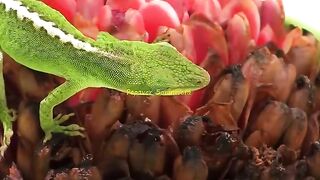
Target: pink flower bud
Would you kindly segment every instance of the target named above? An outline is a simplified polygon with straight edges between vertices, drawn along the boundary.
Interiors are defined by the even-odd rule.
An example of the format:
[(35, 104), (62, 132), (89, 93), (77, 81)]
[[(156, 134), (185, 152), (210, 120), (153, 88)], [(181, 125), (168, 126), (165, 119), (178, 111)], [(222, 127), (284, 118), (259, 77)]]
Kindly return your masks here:
[(102, 31), (107, 31), (110, 25), (111, 25), (112, 19), (112, 14), (111, 9), (108, 5), (104, 5), (106, 6), (101, 7), (98, 13), (96, 20), (96, 24), (99, 30)]
[(74, 0), (63, 0), (65, 1), (57, 0), (43, 0), (43, 2), (47, 4), (49, 6), (57, 10), (70, 22), (72, 22), (75, 15), (76, 9), (76, 1)]
[(150, 36), (149, 37), (149, 42), (152, 42), (156, 37), (160, 26), (165, 26), (173, 28), (175, 28), (180, 25), (180, 22), (176, 12), (175, 11), (171, 5), (165, 1), (157, 0), (155, 0), (150, 2), (143, 5), (139, 10), (143, 17), (144, 21), (145, 27)]
[(228, 21), (228, 23), (226, 31), (226, 35), (228, 40), (229, 58), (229, 64), (235, 64), (242, 63), (248, 55), (251, 38), (249, 23), (246, 17), (243, 13), (239, 13), (232, 17), (233, 18)]
[(104, 0), (77, 0), (77, 7), (76, 5), (77, 12), (81, 14), (84, 18), (92, 20), (90, 19), (92, 19), (97, 15), (99, 11), (98, 11), (104, 4)]
[(123, 11), (123, 12), (128, 10), (129, 9), (139, 9), (145, 2), (145, 0), (108, 0), (107, 3), (107, 4), (111, 6), (112, 9), (117, 10)]
[(232, 0), (227, 4), (225, 5), (220, 16), (220, 21), (221, 23), (225, 22), (229, 19), (230, 19), (236, 14), (240, 12), (243, 12), (246, 16), (248, 20), (250, 27), (251, 35), (253, 39), (257, 40), (259, 35), (260, 27), (260, 18), (259, 11), (254, 1), (250, 0), (240, 0), (242, 1), (236, 0)]

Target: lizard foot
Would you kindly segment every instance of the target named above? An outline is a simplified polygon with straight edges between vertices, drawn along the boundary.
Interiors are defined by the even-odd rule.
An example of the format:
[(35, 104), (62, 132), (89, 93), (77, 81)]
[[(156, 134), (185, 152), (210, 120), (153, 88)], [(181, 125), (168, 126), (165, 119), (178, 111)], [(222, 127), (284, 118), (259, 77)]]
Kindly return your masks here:
[(2, 145), (0, 147), (0, 156), (3, 157), (4, 157), (4, 154), (7, 149), (9, 146), (11, 142), (11, 138), (13, 134), (13, 131), (10, 129), (9, 129), (5, 131), (2, 139)]
[(16, 118), (16, 114), (15, 111), (11, 110), (7, 110), (4, 112), (2, 112), (0, 119), (1, 119), (3, 127), (3, 136), (0, 148), (0, 156), (3, 157), (6, 150), (9, 146), (11, 142), (11, 137), (13, 136), (12, 123)]
[(69, 114), (65, 115), (60, 114), (51, 121), (47, 121), (49, 122), (53, 122), (54, 123), (47, 124), (45, 129), (44, 127), (43, 130), (45, 134), (44, 143), (51, 139), (52, 137), (52, 133), (62, 133), (71, 136), (78, 136), (85, 137), (85, 135), (80, 131), (82, 131), (86, 130), (82, 127), (76, 124), (73, 124), (65, 126), (59, 125), (69, 119), (70, 117), (74, 115), (74, 113)]

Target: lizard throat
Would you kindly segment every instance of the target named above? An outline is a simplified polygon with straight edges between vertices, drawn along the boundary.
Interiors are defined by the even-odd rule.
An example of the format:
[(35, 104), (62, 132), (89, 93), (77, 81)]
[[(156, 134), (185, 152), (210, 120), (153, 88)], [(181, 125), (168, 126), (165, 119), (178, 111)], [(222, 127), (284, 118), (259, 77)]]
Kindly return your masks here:
[(67, 34), (60, 29), (56, 27), (55, 28), (55, 23), (46, 21), (42, 19), (41, 18), (39, 14), (35, 12), (30, 12), (28, 8), (23, 5), (22, 2), (15, 0), (0, 0), (0, 4), (4, 4), (5, 6), (5, 11), (16, 11), (17, 17), (21, 20), (26, 19), (30, 20), (33, 24), (33, 26), (37, 29), (43, 28), (47, 33), (50, 36), (59, 38), (60, 41), (64, 43), (71, 43), (74, 48), (84, 50), (88, 52), (100, 53), (106, 55), (111, 55), (107, 53), (102, 51), (101, 51), (97, 48), (86, 42), (81, 41), (77, 39), (72, 35), (71, 34)]

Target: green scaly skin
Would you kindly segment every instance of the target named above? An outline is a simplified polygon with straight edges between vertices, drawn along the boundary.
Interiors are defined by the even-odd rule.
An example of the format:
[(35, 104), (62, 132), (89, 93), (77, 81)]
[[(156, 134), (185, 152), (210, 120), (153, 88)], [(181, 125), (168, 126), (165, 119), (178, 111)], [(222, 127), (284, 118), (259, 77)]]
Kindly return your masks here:
[[(205, 87), (209, 81), (209, 77), (208, 73), (188, 60), (169, 44), (163, 43), (148, 44), (143, 42), (124, 41), (120, 41), (105, 33), (101, 33), (97, 41), (91, 39), (86, 37), (69, 23), (60, 13), (50, 8), (40, 1), (32, 0), (21, 0), (23, 6), (28, 7), (29, 11), (39, 13), (42, 20), (55, 23), (57, 27), (67, 34), (71, 34), (77, 39), (87, 43), (103, 52), (107, 52), (108, 54), (95, 53), (77, 49), (68, 42), (66, 43), (61, 42), (59, 38), (50, 36), (43, 28), (37, 29), (29, 19), (19, 19), (15, 11), (5, 11), (5, 5), (0, 3), (0, 49), (8, 54), (17, 62), (25, 66), (35, 70), (56, 75), (65, 78), (67, 81), (52, 91), (46, 98), (41, 101), (39, 113), (41, 127), (45, 134), (44, 141), (51, 139), (53, 133), (62, 133), (73, 136), (82, 135), (83, 128), (75, 124), (67, 126), (62, 126), (61, 123), (68, 119), (71, 115), (60, 115), (53, 119), (53, 108), (67, 99), (77, 92), (88, 87), (103, 87), (113, 89), (133, 95), (173, 95), (184, 94)], [(4, 129), (4, 136), (2, 146), (2, 154), (10, 142), (10, 138), (12, 135), (12, 123), (13, 119), (10, 115), (6, 103), (3, 79), (1, 75), (0, 84), (0, 116)], [(0, 60), (0, 73), (2, 73), (2, 57)]]

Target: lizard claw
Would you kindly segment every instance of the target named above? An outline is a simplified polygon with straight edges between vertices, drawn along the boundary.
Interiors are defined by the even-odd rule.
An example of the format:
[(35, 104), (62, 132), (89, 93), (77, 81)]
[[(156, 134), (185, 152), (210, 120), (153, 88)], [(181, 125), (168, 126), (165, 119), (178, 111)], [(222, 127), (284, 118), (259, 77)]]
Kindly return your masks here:
[(62, 115), (61, 113), (57, 115), (54, 119), (55, 122), (56, 120), (57, 124), (60, 124), (64, 122), (70, 118), (71, 117), (75, 115), (74, 113), (69, 113), (71, 114)]

